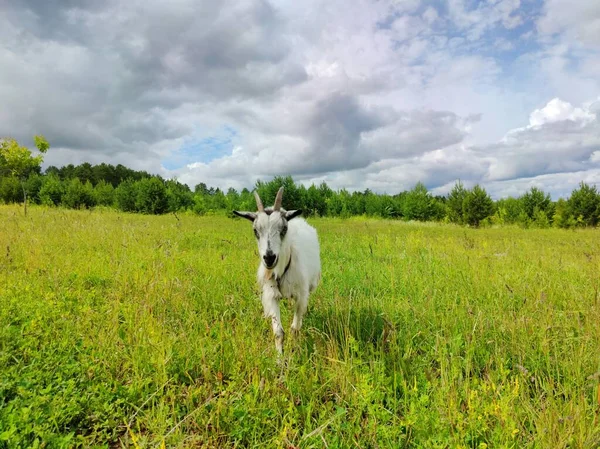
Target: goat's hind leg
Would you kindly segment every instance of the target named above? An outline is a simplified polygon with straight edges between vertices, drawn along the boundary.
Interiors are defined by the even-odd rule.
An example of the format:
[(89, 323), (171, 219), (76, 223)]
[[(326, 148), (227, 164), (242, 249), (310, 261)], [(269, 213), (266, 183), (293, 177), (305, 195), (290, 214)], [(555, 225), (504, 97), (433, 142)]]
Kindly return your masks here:
[(283, 354), (284, 332), (281, 322), (279, 302), (281, 295), (276, 285), (272, 282), (268, 282), (263, 285), (262, 303), (265, 317), (271, 319), (272, 327), (275, 338), (275, 342), (276, 348), (279, 354)]

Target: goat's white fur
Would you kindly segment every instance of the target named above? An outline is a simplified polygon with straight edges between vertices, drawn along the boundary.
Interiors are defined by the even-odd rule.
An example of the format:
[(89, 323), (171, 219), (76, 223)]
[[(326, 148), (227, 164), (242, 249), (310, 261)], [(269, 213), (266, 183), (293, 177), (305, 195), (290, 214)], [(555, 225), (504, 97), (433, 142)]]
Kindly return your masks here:
[[(301, 329), (303, 319), (308, 307), (309, 296), (316, 288), (321, 278), (320, 249), (316, 230), (302, 218), (298, 217), (289, 222), (287, 236), (283, 239), (279, 255), (280, 261), (270, 274), (261, 262), (259, 266), (257, 276), (258, 283), (262, 288), (262, 301), (265, 318), (271, 319), (277, 349), (281, 354), (283, 350), (284, 332), (280, 316), (279, 300), (283, 297), (294, 299), (294, 315), (291, 330), (296, 332)], [(283, 274), (289, 262), (289, 269)]]
[[(294, 299), (294, 315), (291, 327), (292, 332), (298, 332), (301, 328), (303, 319), (308, 307), (309, 296), (316, 288), (320, 281), (321, 277), (320, 246), (316, 229), (309, 225), (302, 217), (296, 217), (287, 221), (287, 232), (282, 240), (279, 248), (278, 261), (273, 270), (268, 270), (261, 260), (257, 272), (257, 280), (262, 290), (262, 302), (265, 317), (271, 320), (277, 351), (282, 354), (285, 333), (281, 322), (279, 302), (283, 297)], [(248, 219), (261, 220), (268, 220), (267, 212), (261, 211), (262, 202), (257, 213), (235, 213)], [(267, 210), (271, 216), (271, 220), (276, 219), (275, 213), (285, 217), (286, 211), (282, 208), (278, 210)], [(280, 196), (283, 188), (278, 195)]]

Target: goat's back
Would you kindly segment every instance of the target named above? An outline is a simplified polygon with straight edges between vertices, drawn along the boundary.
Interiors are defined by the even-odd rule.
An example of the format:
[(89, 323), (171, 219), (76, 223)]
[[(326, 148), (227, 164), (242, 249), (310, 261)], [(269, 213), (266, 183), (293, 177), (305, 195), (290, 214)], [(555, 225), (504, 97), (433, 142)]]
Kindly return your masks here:
[(309, 290), (314, 290), (319, 281), (321, 273), (320, 248), (317, 232), (315, 228), (310, 225), (302, 218), (299, 217), (289, 221), (288, 226), (288, 237), (291, 245), (292, 257), (299, 266), (297, 267), (303, 274), (306, 280), (309, 284)]

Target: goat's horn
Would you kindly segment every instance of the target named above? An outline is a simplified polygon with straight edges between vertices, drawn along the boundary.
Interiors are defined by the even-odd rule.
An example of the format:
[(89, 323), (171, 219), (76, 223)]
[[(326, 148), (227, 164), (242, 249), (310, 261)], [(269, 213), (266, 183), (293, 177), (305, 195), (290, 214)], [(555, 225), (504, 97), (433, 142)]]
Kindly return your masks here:
[(259, 196), (257, 191), (255, 191), (254, 194), (256, 201), (258, 212), (264, 212), (264, 207), (262, 202)]
[(255, 189), (254, 193), (254, 197), (256, 200), (256, 207), (257, 207), (259, 212), (264, 212), (265, 210), (265, 206), (262, 205), (262, 201), (261, 200), (259, 195), (258, 197), (258, 193)]
[(282, 203), (282, 197), (284, 188), (283, 186), (278, 190), (273, 208), (274, 211), (279, 211), (281, 207)]

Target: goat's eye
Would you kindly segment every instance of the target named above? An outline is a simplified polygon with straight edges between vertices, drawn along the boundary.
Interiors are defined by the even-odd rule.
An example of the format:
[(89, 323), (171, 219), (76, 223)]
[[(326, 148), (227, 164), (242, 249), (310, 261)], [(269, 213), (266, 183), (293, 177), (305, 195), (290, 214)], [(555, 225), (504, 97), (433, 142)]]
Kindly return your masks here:
[(280, 236), (283, 239), (287, 232), (287, 225), (285, 226), (281, 229)]
[(257, 239), (259, 239), (259, 234), (257, 230), (258, 229), (254, 229), (254, 234)]

